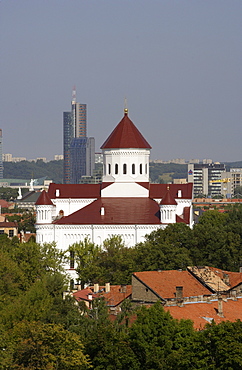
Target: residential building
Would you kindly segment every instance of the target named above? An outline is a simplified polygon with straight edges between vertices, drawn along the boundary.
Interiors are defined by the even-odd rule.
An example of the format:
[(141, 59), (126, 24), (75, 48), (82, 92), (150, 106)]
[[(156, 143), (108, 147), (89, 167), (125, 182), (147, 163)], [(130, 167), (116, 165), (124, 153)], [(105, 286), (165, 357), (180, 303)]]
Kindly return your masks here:
[[(151, 147), (127, 115), (129, 111), (125, 110), (123, 118), (105, 141), (101, 148), (103, 152), (103, 176), (101, 184), (51, 184), (47, 192), (43, 191), (36, 204), (37, 214), (36, 230), (38, 243), (55, 242), (60, 250), (67, 250), (69, 246), (76, 242), (82, 241), (86, 238), (98, 245), (102, 245), (104, 240), (113, 235), (120, 235), (126, 246), (130, 247), (145, 240), (145, 235), (160, 228), (164, 228), (171, 223), (185, 223), (191, 227), (193, 223), (192, 200), (192, 184), (149, 184), (149, 160)], [(75, 279), (75, 272), (72, 266), (71, 273)], [(65, 267), (70, 271), (70, 266)]]
[(193, 187), (194, 197), (201, 195), (209, 196), (211, 197), (221, 195), (222, 190), (221, 183), (222, 173), (226, 171), (225, 164), (215, 163), (188, 163), (188, 182), (193, 182)]
[(235, 195), (235, 191), (236, 187), (241, 187), (242, 185), (242, 168), (231, 168), (230, 171), (222, 173), (222, 193), (225, 197), (230, 198), (230, 197)]
[(136, 272), (132, 276), (132, 302), (138, 305), (150, 305), (158, 301), (163, 305), (165, 310), (170, 312), (173, 317), (177, 319), (189, 319), (193, 321), (195, 329), (203, 329), (206, 324), (213, 321), (217, 323), (224, 321), (235, 321), (242, 318), (242, 272), (234, 272), (224, 271), (220, 269), (206, 266), (200, 267), (192, 266), (183, 271), (179, 270), (155, 271)]

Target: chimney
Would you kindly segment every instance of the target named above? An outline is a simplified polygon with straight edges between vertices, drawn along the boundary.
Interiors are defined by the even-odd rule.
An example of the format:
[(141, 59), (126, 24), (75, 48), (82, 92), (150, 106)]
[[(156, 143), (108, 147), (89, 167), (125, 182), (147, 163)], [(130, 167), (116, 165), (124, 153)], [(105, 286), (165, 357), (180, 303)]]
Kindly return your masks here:
[(181, 198), (182, 196), (182, 191), (180, 190), (178, 190), (178, 198)]
[(102, 205), (100, 210), (101, 216), (104, 216), (105, 214), (105, 210), (103, 206)]
[(220, 317), (224, 317), (223, 312), (223, 301), (221, 296), (219, 296), (218, 299), (218, 314)]
[(183, 286), (176, 286), (176, 291), (175, 296), (176, 294), (176, 299), (179, 300), (183, 299)]
[(126, 285), (124, 284), (122, 284), (120, 288), (120, 292), (122, 293), (126, 293)]
[(108, 293), (110, 292), (110, 283), (106, 283), (105, 286), (105, 292)]
[(88, 300), (91, 301), (93, 297), (92, 298), (92, 293), (88, 293)]
[(95, 284), (94, 285), (94, 293), (97, 293), (99, 290), (99, 284), (97, 283)]
[(59, 197), (60, 195), (60, 190), (58, 189), (57, 188), (55, 193), (56, 197)]

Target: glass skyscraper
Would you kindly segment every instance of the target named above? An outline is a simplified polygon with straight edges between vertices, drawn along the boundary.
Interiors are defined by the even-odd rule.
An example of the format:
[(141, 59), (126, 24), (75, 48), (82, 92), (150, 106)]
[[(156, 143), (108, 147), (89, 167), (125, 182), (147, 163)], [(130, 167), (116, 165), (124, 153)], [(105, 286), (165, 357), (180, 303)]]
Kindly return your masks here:
[(64, 171), (63, 182), (66, 184), (75, 183), (79, 183), (82, 176), (92, 176), (94, 168), (95, 144), (94, 138), (87, 138), (87, 104), (76, 103), (75, 90), (73, 90), (73, 96), (71, 104), (71, 112), (63, 112), (63, 140), (64, 162)]

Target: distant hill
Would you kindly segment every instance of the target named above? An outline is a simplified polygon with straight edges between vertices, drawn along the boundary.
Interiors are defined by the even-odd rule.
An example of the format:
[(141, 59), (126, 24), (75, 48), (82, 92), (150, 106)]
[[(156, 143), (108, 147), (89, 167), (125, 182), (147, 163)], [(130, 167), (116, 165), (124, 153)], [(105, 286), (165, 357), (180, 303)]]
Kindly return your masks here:
[[(46, 177), (56, 183), (62, 183), (63, 179), (63, 160), (46, 162), (46, 163), (41, 160), (35, 161), (23, 161), (15, 163), (11, 162), (4, 162), (4, 178), (28, 179)], [(176, 178), (187, 178), (187, 164), (183, 164), (167, 163), (168, 164), (150, 162), (150, 176), (151, 182), (156, 183), (163, 183), (170, 182)], [(228, 170), (231, 168), (242, 168), (242, 161), (238, 161), (236, 162), (227, 162), (225, 163)], [(100, 171), (100, 168), (97, 169)], [(99, 167), (101, 167), (99, 163)]]
[(62, 183), (63, 177), (63, 160), (46, 162), (43, 162), (43, 160), (39, 160), (35, 161), (23, 161), (15, 163), (13, 162), (4, 162), (3, 164), (4, 168), (3, 175), (4, 178), (26, 179), (46, 177), (56, 183)]

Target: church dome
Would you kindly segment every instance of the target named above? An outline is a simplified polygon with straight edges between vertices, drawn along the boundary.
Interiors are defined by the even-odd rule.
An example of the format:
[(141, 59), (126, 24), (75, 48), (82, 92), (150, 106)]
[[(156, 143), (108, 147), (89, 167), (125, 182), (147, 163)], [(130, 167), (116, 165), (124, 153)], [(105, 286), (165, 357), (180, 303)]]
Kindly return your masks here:
[(137, 128), (133, 123), (128, 116), (127, 108), (125, 110), (124, 116), (122, 119), (112, 132), (104, 143), (101, 147), (101, 149), (119, 149), (132, 148), (147, 149), (151, 149), (151, 147)]

